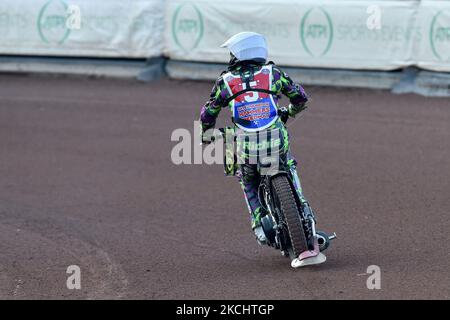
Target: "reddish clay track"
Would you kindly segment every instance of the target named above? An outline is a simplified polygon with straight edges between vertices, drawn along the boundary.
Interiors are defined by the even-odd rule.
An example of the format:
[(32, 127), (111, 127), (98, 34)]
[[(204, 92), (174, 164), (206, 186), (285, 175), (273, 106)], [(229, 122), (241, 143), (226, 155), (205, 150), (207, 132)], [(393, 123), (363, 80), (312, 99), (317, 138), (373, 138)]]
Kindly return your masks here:
[[(339, 238), (327, 253), (328, 261), (320, 267), (296, 270), (276, 251), (257, 245), (249, 229), (249, 220), (237, 180), (223, 177), (221, 166), (191, 165), (174, 166), (169, 159), (174, 142), (169, 139), (175, 128), (187, 128), (191, 131), (201, 105), (209, 94), (211, 83), (161, 80), (148, 85), (131, 81), (73, 79), (1, 75), (0, 84), (0, 298), (44, 298), (247, 299), (440, 298), (450, 299), (449, 255), (450, 205), (450, 99), (426, 98), (415, 95), (393, 95), (384, 91), (308, 88), (313, 98), (309, 110), (290, 126), (293, 152), (299, 160), (305, 193), (318, 213), (320, 229), (337, 232)], [(82, 290), (69, 291), (66, 287), (66, 267), (73, 264), (80, 265), (82, 274)], [(381, 266), (382, 290), (367, 290), (365, 273), (369, 265)], [(224, 110), (222, 120), (230, 115)]]

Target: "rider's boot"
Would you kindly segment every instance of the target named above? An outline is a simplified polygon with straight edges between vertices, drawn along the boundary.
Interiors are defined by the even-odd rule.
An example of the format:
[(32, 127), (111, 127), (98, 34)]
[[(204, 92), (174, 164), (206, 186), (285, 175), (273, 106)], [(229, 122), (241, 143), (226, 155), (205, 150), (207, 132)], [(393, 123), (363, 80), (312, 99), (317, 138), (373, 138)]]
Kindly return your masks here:
[(252, 216), (251, 223), (253, 232), (254, 232), (257, 242), (261, 245), (263, 245), (267, 243), (267, 239), (263, 229), (261, 225), (261, 220), (263, 211), (261, 208), (257, 208)]
[(308, 250), (301, 253), (298, 258), (292, 260), (291, 265), (293, 268), (297, 268), (311, 265), (315, 265), (320, 264), (326, 261), (326, 256), (322, 253), (320, 251), (318, 242), (317, 237), (314, 241), (314, 249), (312, 250)]
[[(311, 265), (315, 265), (323, 263), (326, 261), (326, 256), (320, 252), (317, 236), (310, 240), (313, 242), (312, 245), (313, 246), (312, 250), (308, 250), (301, 253), (296, 259), (292, 260), (291, 265), (293, 268), (297, 268)], [(316, 223), (316, 219), (313, 211), (309, 204), (300, 192), (300, 199), (304, 216), (308, 219), (312, 219), (314, 224)]]
[[(313, 244), (312, 245), (312, 250), (308, 250), (301, 253), (298, 258), (292, 260), (291, 265), (293, 268), (297, 268), (311, 265), (315, 265), (323, 263), (326, 261), (326, 256), (320, 252), (320, 249), (317, 236), (312, 239)], [(314, 212), (306, 200), (302, 202), (302, 208), (305, 218), (312, 219), (314, 224), (316, 223)]]
[[(296, 259), (292, 260), (291, 265), (293, 268), (297, 268), (311, 265), (315, 265), (320, 264), (326, 261), (326, 256), (322, 253), (320, 251), (319, 245), (317, 237), (311, 239), (312, 243), (312, 250), (307, 250), (301, 253)], [(312, 219), (314, 224), (315, 224), (316, 219), (313, 211), (306, 200), (301, 196), (302, 202), (302, 208), (304, 216), (309, 219)]]

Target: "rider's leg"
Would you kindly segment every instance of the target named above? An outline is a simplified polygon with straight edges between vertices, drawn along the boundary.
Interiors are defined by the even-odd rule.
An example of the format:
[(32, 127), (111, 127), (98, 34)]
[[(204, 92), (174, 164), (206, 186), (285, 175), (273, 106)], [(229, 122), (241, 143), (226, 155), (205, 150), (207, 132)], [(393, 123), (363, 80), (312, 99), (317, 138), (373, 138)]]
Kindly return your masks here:
[(250, 215), (251, 220), (251, 224), (252, 230), (254, 230), (257, 237), (259, 241), (265, 241), (265, 236), (263, 232), (261, 227), (260, 220), (263, 214), (263, 210), (260, 203), (258, 195), (258, 189), (260, 181), (260, 177), (258, 173), (255, 165), (241, 164), (238, 174), (239, 181), (241, 185)]
[(261, 210), (261, 206), (258, 195), (259, 177), (255, 167), (254, 169), (252, 165), (242, 164), (238, 173), (239, 182), (244, 193), (244, 195), (250, 215), (252, 224), (252, 228), (259, 225), (259, 222)]
[(304, 212), (307, 216), (310, 215), (315, 219), (314, 213), (313, 212), (310, 206), (303, 193), (299, 176), (298, 177), (297, 166), (297, 161), (293, 157), (289, 151), (287, 155), (288, 159), (288, 165), (293, 178), (293, 182), (303, 208)]
[(308, 203), (304, 196), (299, 177), (297, 171), (297, 162), (290, 152), (290, 148), (289, 135), (287, 128), (283, 125), (278, 127), (279, 132), (278, 136), (280, 137), (282, 146), (283, 146), (282, 153), (287, 159), (287, 163), (293, 178), (293, 183), (299, 197), (301, 204)]
[(287, 156), (288, 158), (288, 164), (293, 180), (294, 186), (296, 190), (300, 200), (302, 204), (306, 202), (308, 202), (307, 201), (304, 196), (297, 170), (297, 162), (292, 156), (290, 152), (289, 152)]

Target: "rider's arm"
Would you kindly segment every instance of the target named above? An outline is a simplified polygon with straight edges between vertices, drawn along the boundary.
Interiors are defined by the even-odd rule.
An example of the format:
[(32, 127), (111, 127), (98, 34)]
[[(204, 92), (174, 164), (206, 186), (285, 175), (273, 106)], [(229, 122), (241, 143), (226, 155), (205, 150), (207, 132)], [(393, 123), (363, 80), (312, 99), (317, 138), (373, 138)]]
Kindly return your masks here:
[(200, 120), (203, 132), (215, 126), (216, 120), (220, 112), (222, 107), (225, 107), (226, 102), (226, 98), (228, 93), (221, 77), (216, 81), (216, 82), (210, 94), (210, 98), (201, 109)]
[(292, 79), (284, 72), (278, 67), (274, 65), (273, 70), (273, 75), (277, 90), (278, 90), (289, 98), (290, 102), (289, 111), (289, 115), (293, 117), (298, 113), (305, 109), (305, 105), (308, 100), (308, 98), (303, 88), (300, 84), (294, 83)]

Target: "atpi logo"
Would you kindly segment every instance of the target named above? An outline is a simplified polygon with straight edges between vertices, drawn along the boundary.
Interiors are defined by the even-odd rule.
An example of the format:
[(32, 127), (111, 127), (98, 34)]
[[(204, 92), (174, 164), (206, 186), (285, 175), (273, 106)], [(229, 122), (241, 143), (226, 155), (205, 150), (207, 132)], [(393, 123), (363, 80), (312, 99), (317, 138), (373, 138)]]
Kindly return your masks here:
[(61, 44), (65, 42), (69, 35), (71, 31), (66, 25), (67, 17), (68, 5), (64, 1), (60, 0), (50, 0), (43, 6), (39, 13), (37, 22), (37, 26), (40, 37), (43, 42), (48, 43), (52, 43)]
[(433, 18), (431, 23), (429, 35), (430, 40), (430, 44), (434, 55), (440, 60), (444, 60), (446, 61), (450, 60), (450, 10), (442, 10), (437, 13)]
[(172, 23), (172, 30), (173, 38), (176, 44), (185, 51), (188, 52), (196, 48), (201, 40), (203, 36), (204, 28), (203, 19), (202, 15), (200, 11), (194, 4), (189, 3), (185, 3), (178, 6), (173, 16)]
[(304, 15), (301, 21), (300, 28), (300, 36), (303, 47), (308, 54), (314, 57), (324, 56), (330, 49), (333, 41), (333, 23), (328, 13), (322, 7), (315, 7), (308, 10)]

